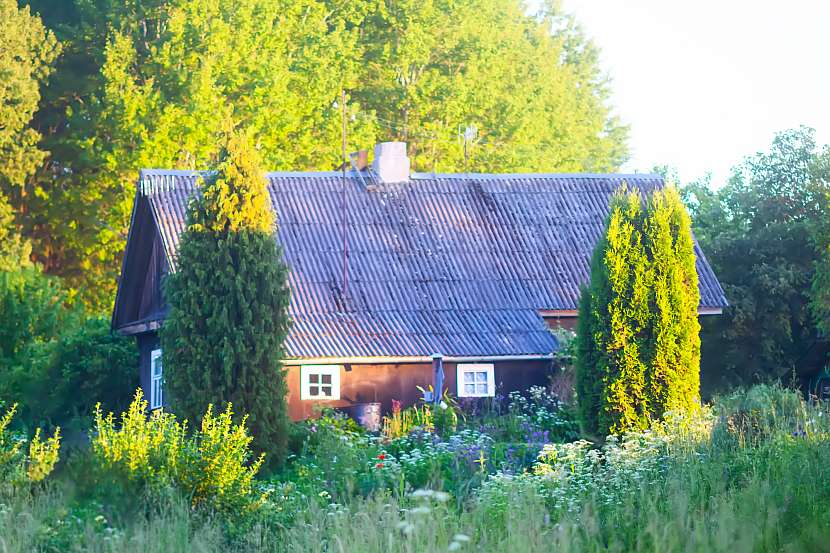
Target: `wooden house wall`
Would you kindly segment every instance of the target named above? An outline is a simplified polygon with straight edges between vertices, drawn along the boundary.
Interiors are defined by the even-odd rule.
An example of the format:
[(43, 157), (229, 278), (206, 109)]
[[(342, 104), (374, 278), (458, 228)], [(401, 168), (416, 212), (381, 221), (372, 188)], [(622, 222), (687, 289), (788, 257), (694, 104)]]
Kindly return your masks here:
[(544, 317), (545, 322), (550, 329), (563, 329), (576, 332), (578, 318), (574, 316), (563, 316), (561, 317)]
[[(286, 368), (288, 391), (287, 399), (289, 415), (294, 421), (316, 416), (319, 406), (342, 408), (358, 403), (381, 402), (383, 413), (390, 413), (393, 399), (399, 401), (405, 406), (416, 404), (421, 396), (418, 386), (428, 388), (433, 382), (433, 368), (431, 363), (414, 363), (410, 364), (377, 364), (351, 365), (351, 370), (341, 369), (341, 387), (340, 400), (327, 402), (300, 400), (300, 366), (291, 366)], [(546, 386), (551, 372), (550, 361), (534, 361), (493, 362), (497, 393), (506, 396), (509, 392), (525, 390), (534, 385)], [(140, 359), (139, 363), (140, 381), (146, 400), (150, 398), (150, 364), (151, 352), (159, 347), (159, 340), (156, 333), (145, 333), (137, 336)], [(445, 386), (454, 396), (458, 396), (457, 381), (457, 365), (453, 363), (444, 363)]]
[[(393, 400), (401, 401), (405, 407), (418, 402), (421, 394), (416, 387), (428, 388), (433, 382), (433, 368), (431, 363), (414, 363), (410, 364), (395, 364), (351, 365), (351, 370), (341, 369), (341, 387), (340, 400), (323, 402), (300, 399), (300, 366), (287, 366), (288, 402), (289, 416), (296, 421), (315, 416), (320, 405), (338, 408), (348, 407), (354, 403), (381, 402), (383, 413), (390, 413)], [(546, 386), (552, 369), (550, 361), (534, 361), (493, 362), (497, 393), (505, 395), (512, 391), (524, 390), (534, 385)], [(444, 363), (445, 385), (453, 395), (457, 397), (456, 373), (457, 365), (453, 363)]]
[(143, 391), (145, 399), (149, 402), (150, 398), (150, 364), (151, 352), (159, 347), (159, 338), (155, 332), (140, 334), (136, 336), (139, 353), (139, 370), (140, 384)]

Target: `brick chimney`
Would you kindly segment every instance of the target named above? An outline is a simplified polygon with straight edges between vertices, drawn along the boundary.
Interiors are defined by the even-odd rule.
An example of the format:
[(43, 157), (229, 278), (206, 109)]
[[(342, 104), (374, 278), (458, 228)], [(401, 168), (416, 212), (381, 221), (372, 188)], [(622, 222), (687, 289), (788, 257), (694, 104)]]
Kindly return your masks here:
[(406, 154), (406, 142), (384, 142), (376, 145), (374, 149), (374, 160), (372, 166), (373, 171), (378, 178), (384, 183), (397, 183), (409, 181), (410, 175), (410, 161)]

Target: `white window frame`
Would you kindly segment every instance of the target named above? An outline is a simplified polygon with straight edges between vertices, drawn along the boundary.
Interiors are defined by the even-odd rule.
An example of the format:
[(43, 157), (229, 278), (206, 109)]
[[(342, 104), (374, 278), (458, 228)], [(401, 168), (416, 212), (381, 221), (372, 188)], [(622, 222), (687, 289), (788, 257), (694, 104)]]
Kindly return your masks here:
[[(150, 409), (158, 409), (163, 407), (163, 374), (162, 353), (162, 349), (155, 349), (151, 351), (150, 360)], [(156, 375), (156, 365), (160, 369)]]
[[(457, 380), (456, 384), (458, 397), (495, 397), (495, 387), (494, 364), (490, 363), (467, 363), (457, 365)], [(465, 375), (470, 374), (476, 375), (477, 374), (486, 373), (487, 392), (481, 392), (476, 391), (471, 393), (465, 391)], [(479, 381), (472, 382), (475, 388), (484, 382)]]
[[(340, 399), (341, 365), (302, 365), (300, 368), (300, 382), (301, 400), (316, 401), (334, 401)], [(322, 386), (327, 386), (330, 384), (322, 384), (322, 376), (331, 376), (331, 395), (316, 394), (312, 394), (312, 388), (317, 387), (319, 391)], [(317, 376), (320, 380), (315, 383), (311, 382), (312, 376)]]

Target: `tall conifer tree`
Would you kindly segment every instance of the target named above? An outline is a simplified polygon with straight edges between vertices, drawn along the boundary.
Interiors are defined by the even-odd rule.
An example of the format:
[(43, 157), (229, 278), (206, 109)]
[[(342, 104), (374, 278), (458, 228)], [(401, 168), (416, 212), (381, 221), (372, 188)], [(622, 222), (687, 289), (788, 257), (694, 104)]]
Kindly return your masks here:
[(583, 290), (580, 303), (577, 356), (577, 388), (580, 417), (585, 431), (599, 435), (646, 428), (667, 411), (690, 411), (699, 403), (699, 373), (700, 345), (697, 312), (699, 296), (694, 250), (689, 217), (675, 188), (668, 187), (654, 192), (644, 210), (638, 193), (621, 189), (612, 199), (605, 233), (596, 246), (593, 257), (590, 286)]
[(577, 378), (580, 409), (585, 430), (592, 433), (617, 432), (648, 427), (648, 404), (646, 396), (646, 367), (643, 361), (644, 335), (648, 319), (648, 287), (649, 270), (642, 237), (642, 209), (639, 194), (622, 188), (610, 201), (606, 232), (597, 245), (594, 253), (590, 286), (583, 293), (579, 316), (580, 332), (577, 361)]
[(270, 463), (277, 463), (284, 457), (287, 427), (286, 386), (282, 365), (283, 345), (289, 328), (287, 270), (275, 240), (275, 222), (258, 156), (245, 134), (231, 131), (220, 155), (217, 170), (201, 182), (201, 190), (188, 207), (188, 225), (181, 238), (175, 270), (166, 283), (166, 297), (170, 305), (170, 313), (161, 334), (166, 372), (166, 384), (173, 410), (196, 422), (209, 404), (232, 402), (236, 413), (247, 414), (256, 449), (268, 453)]
[(648, 394), (654, 415), (658, 417), (667, 411), (689, 411), (698, 404), (700, 384), (700, 326), (697, 313), (700, 299), (690, 218), (676, 189), (670, 186), (652, 193), (645, 225), (645, 240), (651, 263), (651, 279), (649, 341), (651, 345), (648, 378)]

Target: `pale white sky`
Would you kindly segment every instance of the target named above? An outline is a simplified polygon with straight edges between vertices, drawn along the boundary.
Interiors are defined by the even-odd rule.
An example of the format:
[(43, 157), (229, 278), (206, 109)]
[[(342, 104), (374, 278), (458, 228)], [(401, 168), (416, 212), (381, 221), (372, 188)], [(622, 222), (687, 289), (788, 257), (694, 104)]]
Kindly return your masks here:
[(564, 10), (575, 14), (584, 29), (602, 50), (602, 65), (612, 79), (612, 102), (617, 114), (631, 126), (630, 143), (632, 160), (622, 169), (648, 171), (657, 163), (676, 167), (683, 183), (712, 171), (714, 184), (718, 186), (727, 178), (730, 168), (748, 154), (767, 149), (775, 132), (803, 124), (816, 128), (820, 143), (830, 143), (830, 3), (822, 0), (695, 0), (562, 0)]

